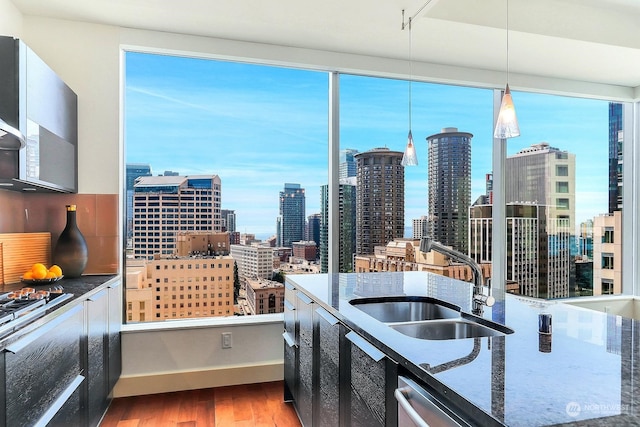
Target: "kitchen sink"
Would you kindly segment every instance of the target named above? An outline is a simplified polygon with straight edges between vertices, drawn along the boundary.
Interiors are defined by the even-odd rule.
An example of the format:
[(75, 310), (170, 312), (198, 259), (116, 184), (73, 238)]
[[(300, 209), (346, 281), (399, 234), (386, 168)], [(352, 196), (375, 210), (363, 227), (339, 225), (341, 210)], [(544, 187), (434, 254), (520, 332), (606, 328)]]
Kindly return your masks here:
[(382, 322), (387, 323), (409, 322), (416, 321), (440, 319), (454, 319), (460, 317), (460, 308), (452, 304), (434, 298), (415, 296), (388, 296), (382, 297), (362, 298), (351, 300), (350, 304), (372, 317)]
[(482, 324), (477, 321), (461, 318), (456, 319), (445, 319), (415, 322), (407, 322), (391, 324), (389, 326), (393, 329), (405, 335), (415, 338), (427, 340), (445, 340), (456, 339), (477, 338), (493, 336), (501, 336), (513, 333), (513, 330), (500, 324), (480, 319), (484, 324)]

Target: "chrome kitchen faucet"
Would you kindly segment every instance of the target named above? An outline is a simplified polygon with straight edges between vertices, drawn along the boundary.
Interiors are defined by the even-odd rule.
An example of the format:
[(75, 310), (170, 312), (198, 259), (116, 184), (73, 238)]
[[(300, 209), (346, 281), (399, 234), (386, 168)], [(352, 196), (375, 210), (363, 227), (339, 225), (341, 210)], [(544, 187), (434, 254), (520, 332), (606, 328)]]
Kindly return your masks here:
[(470, 267), (473, 273), (473, 280), (472, 313), (476, 315), (482, 315), (484, 305), (490, 307), (494, 305), (495, 299), (491, 294), (491, 288), (490, 281), (487, 281), (488, 295), (484, 295), (484, 283), (481, 270), (478, 264), (468, 256), (431, 239), (432, 238), (422, 238), (420, 241), (420, 251), (426, 253), (433, 250), (445, 255), (455, 261), (460, 262)]

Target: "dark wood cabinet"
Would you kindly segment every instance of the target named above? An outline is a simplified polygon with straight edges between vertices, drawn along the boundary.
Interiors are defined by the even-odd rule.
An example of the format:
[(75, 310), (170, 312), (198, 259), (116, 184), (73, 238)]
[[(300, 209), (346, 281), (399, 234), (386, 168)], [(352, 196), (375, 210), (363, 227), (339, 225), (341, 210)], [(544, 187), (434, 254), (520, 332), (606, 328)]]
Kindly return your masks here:
[(393, 394), (397, 386), (397, 364), (374, 346), (359, 335), (354, 332), (350, 332), (345, 336), (351, 343), (349, 352), (347, 353), (350, 379), (349, 390), (350, 414), (350, 425), (354, 427), (397, 426), (397, 405)]
[(87, 325), (87, 349), (85, 356), (87, 384), (87, 395), (86, 400), (88, 425), (93, 426), (98, 424), (109, 403), (105, 397), (108, 393), (108, 289), (104, 289), (86, 299), (85, 306)]
[(122, 291), (121, 281), (114, 281), (107, 285), (108, 291), (108, 320), (107, 335), (108, 359), (107, 363), (108, 393), (111, 393), (120, 376), (122, 369), (121, 344), (121, 327), (123, 319), (122, 316), (123, 311), (122, 308)]
[[(84, 327), (83, 305), (75, 305), (59, 316), (7, 346), (3, 354), (5, 361), (5, 374), (6, 406), (4, 426), (24, 426), (47, 425), (68, 400), (85, 381), (81, 365), (81, 339)], [(79, 400), (66, 406), (67, 418), (80, 417), (81, 406)]]
[(97, 426), (108, 407), (111, 397), (111, 391), (121, 372), (120, 340), (121, 310), (120, 280), (115, 280), (94, 289), (85, 296), (81, 296), (47, 315), (36, 325), (26, 327), (33, 329), (15, 339), (10, 336), (4, 340), (0, 354), (0, 427), (29, 426)]

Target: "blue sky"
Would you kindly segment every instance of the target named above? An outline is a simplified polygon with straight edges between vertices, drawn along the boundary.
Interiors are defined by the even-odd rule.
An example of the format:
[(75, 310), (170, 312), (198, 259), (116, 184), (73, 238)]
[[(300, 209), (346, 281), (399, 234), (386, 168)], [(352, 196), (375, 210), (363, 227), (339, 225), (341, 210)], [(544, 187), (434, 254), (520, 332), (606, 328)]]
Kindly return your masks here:
[[(179, 57), (128, 53), (126, 61), (125, 128), (126, 163), (150, 163), (154, 176), (166, 170), (178, 171), (181, 175), (218, 174), (222, 181), (222, 208), (236, 210), (238, 231), (254, 233), (264, 238), (275, 232), (279, 193), (287, 182), (299, 183), (306, 191), (307, 216), (320, 211), (320, 186), (327, 183), (328, 78), (327, 73)], [(522, 135), (508, 141), (508, 154), (542, 141), (576, 154), (576, 221), (580, 222), (607, 211), (608, 103), (600, 101), (513, 92)], [(472, 201), (485, 191), (484, 175), (491, 171), (492, 121), (492, 94), (490, 90), (413, 82), (412, 87), (412, 129), (420, 166), (405, 168), (405, 228), (410, 232), (411, 219), (427, 214), (427, 137), (449, 126), (472, 134)], [(354, 148), (362, 151), (385, 146), (392, 150), (403, 151), (409, 126), (408, 101), (409, 83), (399, 80), (343, 75), (340, 82), (341, 100), (340, 114), (341, 148)]]

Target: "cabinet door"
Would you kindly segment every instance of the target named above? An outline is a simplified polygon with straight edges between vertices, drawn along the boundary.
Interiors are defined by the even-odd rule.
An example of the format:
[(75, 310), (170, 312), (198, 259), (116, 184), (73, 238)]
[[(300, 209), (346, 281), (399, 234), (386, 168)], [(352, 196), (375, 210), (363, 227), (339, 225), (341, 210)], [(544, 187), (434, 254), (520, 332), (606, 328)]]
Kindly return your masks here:
[(344, 408), (341, 408), (341, 393), (340, 388), (344, 381), (341, 381), (340, 360), (340, 339), (342, 326), (337, 319), (321, 307), (315, 310), (318, 318), (318, 398), (318, 425), (322, 426), (331, 427), (342, 425), (341, 420), (341, 415), (344, 415)]
[(84, 315), (82, 305), (77, 305), (6, 347), (5, 352), (6, 406), (6, 426), (24, 426), (45, 425), (51, 421), (59, 410), (64, 407), (66, 419), (73, 419), (80, 414), (80, 402), (72, 398), (84, 380), (81, 369), (81, 339), (84, 329)]
[(296, 402), (296, 407), (301, 421), (304, 426), (311, 426), (313, 418), (313, 411), (314, 359), (313, 355), (314, 351), (313, 317), (313, 312), (314, 304), (312, 300), (302, 293), (298, 292), (296, 306), (298, 319), (299, 335), (299, 345), (298, 352), (299, 356), (298, 389), (298, 398)]
[(88, 393), (87, 397), (88, 425), (97, 426), (108, 405), (107, 394), (107, 345), (108, 307), (108, 289), (104, 289), (90, 297), (86, 302), (87, 326), (87, 348), (86, 365), (87, 387)]
[(283, 334), (284, 340), (284, 401), (297, 401), (297, 383), (298, 347), (296, 333), (296, 310), (295, 289), (289, 283), (285, 283), (284, 320), (284, 330)]
[(366, 427), (383, 426), (397, 426), (397, 405), (393, 394), (397, 386), (397, 364), (383, 353), (359, 335), (352, 331), (346, 334), (346, 339), (351, 342), (349, 355), (350, 377), (350, 425)]
[(121, 336), (120, 334), (122, 322), (122, 291), (121, 280), (108, 285), (108, 329), (107, 333), (108, 347), (108, 394), (112, 391), (121, 374), (122, 369), (121, 354)]

